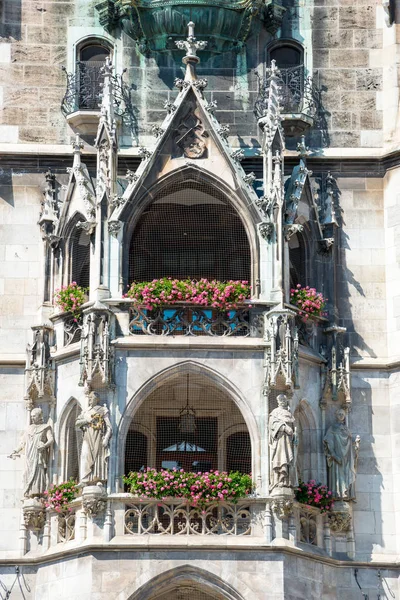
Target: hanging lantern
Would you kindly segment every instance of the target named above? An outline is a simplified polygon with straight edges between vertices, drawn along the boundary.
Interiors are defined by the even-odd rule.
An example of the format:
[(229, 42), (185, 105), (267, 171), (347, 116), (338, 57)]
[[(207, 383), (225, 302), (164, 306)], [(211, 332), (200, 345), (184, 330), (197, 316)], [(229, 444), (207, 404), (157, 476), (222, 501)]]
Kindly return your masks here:
[(188, 433), (193, 434), (196, 430), (196, 413), (194, 409), (189, 406), (189, 374), (187, 375), (186, 398), (186, 406), (180, 411), (179, 422), (179, 428), (182, 433)]

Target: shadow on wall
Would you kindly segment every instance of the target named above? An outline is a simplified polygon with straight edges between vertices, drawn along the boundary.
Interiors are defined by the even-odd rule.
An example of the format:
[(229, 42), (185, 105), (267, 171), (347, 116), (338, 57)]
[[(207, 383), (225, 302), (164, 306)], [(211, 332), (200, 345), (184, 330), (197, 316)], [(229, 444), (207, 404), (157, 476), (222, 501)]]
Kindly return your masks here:
[(15, 40), (21, 40), (21, 0), (0, 0), (0, 37), (4, 39), (2, 40), (7, 42), (7, 38), (12, 38)]
[(360, 282), (356, 280), (352, 271), (347, 267), (346, 260), (346, 251), (351, 250), (350, 239), (343, 229), (345, 222), (343, 209), (340, 203), (340, 198), (341, 192), (337, 184), (336, 180), (333, 181), (333, 197), (336, 216), (338, 227), (338, 245), (336, 258), (337, 266), (337, 294), (336, 305), (338, 309), (339, 321), (339, 325), (347, 327), (348, 343), (351, 349), (351, 353), (352, 357), (360, 357), (366, 353), (372, 358), (376, 358), (377, 354), (365, 341), (359, 332), (356, 331), (353, 320), (354, 308), (350, 300), (350, 286), (354, 287), (360, 295), (367, 299), (364, 290)]

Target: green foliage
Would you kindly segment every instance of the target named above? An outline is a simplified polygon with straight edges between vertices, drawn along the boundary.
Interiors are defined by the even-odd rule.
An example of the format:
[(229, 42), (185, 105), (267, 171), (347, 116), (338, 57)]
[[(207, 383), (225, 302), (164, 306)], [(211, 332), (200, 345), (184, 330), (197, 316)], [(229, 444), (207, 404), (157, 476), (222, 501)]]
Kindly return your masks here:
[(71, 510), (69, 506), (70, 502), (78, 496), (79, 491), (76, 480), (70, 479), (69, 481), (56, 485), (52, 484), (49, 489), (44, 492), (46, 498), (45, 502), (45, 506), (54, 510), (57, 512), (65, 512)]
[(63, 286), (55, 292), (54, 299), (55, 304), (61, 308), (63, 312), (72, 312), (76, 320), (80, 314), (80, 307), (87, 301), (86, 295), (89, 288), (84, 288), (80, 286), (74, 281), (67, 286)]

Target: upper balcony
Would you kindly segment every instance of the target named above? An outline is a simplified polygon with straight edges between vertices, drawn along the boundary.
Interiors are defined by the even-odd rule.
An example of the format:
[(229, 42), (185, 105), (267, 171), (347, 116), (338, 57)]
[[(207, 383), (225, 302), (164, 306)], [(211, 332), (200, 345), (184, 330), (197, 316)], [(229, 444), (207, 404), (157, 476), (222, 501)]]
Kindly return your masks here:
[[(104, 61), (82, 61), (78, 60), (75, 65), (75, 71), (71, 73), (67, 72), (66, 68), (62, 67), (67, 79), (65, 92), (61, 106), (62, 113), (73, 130), (83, 135), (95, 135), (98, 127), (101, 99), (104, 81)], [(115, 114), (122, 118), (131, 111), (129, 87), (124, 83), (122, 76), (112, 76), (114, 92), (114, 106)]]
[[(281, 68), (274, 73), (278, 78), (278, 83), (280, 87), (280, 96), (281, 113), (283, 120), (282, 124), (287, 137), (298, 137), (306, 133), (309, 128), (313, 126), (317, 111), (318, 94), (312, 79), (308, 74), (304, 65), (298, 65), (293, 67)], [(258, 118), (262, 118), (266, 109), (268, 101), (268, 92), (270, 84), (270, 77), (268, 74), (267, 77), (259, 80), (259, 93), (258, 98), (255, 104), (255, 113)]]

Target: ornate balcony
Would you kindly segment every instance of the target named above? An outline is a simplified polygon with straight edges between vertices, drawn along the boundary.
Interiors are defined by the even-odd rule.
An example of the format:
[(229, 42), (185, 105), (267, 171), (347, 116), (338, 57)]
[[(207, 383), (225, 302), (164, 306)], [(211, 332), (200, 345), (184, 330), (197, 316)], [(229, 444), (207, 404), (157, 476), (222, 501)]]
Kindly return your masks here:
[[(85, 62), (77, 61), (75, 73), (68, 73), (65, 67), (61, 67), (66, 74), (67, 82), (66, 90), (61, 105), (61, 110), (69, 125), (76, 131), (83, 134), (96, 134), (100, 112), (100, 105), (104, 79), (104, 62)], [(134, 114), (130, 98), (130, 88), (123, 81), (123, 75), (112, 77), (114, 93), (114, 108), (116, 115), (124, 119), (132, 119)]]
[(186, 336), (197, 335), (220, 336), (250, 336), (250, 328), (249, 307), (245, 306), (235, 309), (224, 311), (206, 307), (182, 304), (182, 305), (165, 306), (159, 309), (150, 311), (136, 306), (131, 306), (130, 310), (129, 333), (136, 335), (181, 335)]
[[(286, 135), (290, 137), (297, 137), (306, 133), (309, 128), (314, 124), (314, 120), (317, 112), (318, 100), (318, 92), (311, 77), (307, 75), (304, 65), (294, 67), (281, 69), (274, 72), (278, 78), (278, 82), (280, 89), (280, 98), (281, 114), (283, 118), (283, 127)], [(268, 102), (268, 93), (271, 77), (267, 76), (265, 79), (259, 78), (259, 94), (255, 106), (255, 113), (258, 119), (263, 118)]]

